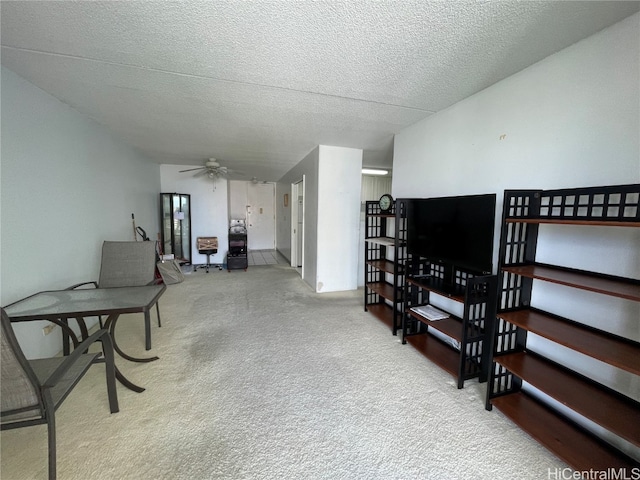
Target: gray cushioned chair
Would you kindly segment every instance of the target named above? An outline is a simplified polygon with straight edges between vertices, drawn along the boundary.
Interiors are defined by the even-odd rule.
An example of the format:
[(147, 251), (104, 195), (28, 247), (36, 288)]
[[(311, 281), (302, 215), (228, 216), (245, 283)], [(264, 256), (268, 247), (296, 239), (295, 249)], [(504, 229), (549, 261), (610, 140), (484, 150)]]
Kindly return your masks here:
[[(93, 285), (97, 288), (107, 288), (151, 285), (158, 282), (155, 275), (156, 263), (156, 247), (155, 242), (147, 241), (105, 241), (102, 246), (101, 267), (98, 281), (86, 282), (75, 285), (69, 288), (73, 289), (86, 285)], [(150, 319), (146, 315), (145, 322), (145, 350), (151, 350), (150, 325)], [(159, 304), (156, 303), (158, 326), (161, 327)]]
[[(0, 347), (0, 401), (1, 405), (0, 428), (4, 430), (42, 424), (46, 424), (48, 429), (48, 463), (49, 479), (56, 479), (56, 445), (55, 412), (82, 377), (93, 363), (104, 362), (106, 367), (106, 377), (109, 406), (112, 414), (119, 411), (115, 379), (114, 353), (111, 337), (106, 329), (100, 329), (81, 343), (68, 356), (31, 360), (27, 360), (23, 353), (15, 336), (10, 320), (3, 308), (1, 314)], [(96, 341), (102, 342), (102, 352), (87, 353), (87, 349)]]

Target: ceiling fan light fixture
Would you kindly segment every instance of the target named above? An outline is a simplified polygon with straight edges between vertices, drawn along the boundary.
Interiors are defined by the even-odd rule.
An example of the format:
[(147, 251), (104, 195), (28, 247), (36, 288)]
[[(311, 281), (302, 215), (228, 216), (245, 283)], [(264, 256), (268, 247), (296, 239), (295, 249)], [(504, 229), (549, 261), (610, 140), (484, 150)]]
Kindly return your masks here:
[(214, 181), (214, 185), (218, 178), (228, 178), (228, 175), (235, 172), (225, 166), (221, 166), (219, 162), (214, 158), (209, 158), (204, 162), (204, 166), (200, 167), (187, 169), (178, 171), (181, 173), (194, 171), (198, 172), (192, 176), (197, 177), (207, 178)]

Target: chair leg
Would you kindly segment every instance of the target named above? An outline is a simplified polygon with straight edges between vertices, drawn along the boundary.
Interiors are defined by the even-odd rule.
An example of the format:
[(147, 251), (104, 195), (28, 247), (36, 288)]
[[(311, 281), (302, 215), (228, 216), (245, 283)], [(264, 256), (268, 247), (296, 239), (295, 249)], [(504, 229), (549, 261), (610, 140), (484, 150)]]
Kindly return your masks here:
[[(71, 339), (71, 338), (66, 328), (62, 328), (63, 349), (63, 353), (64, 357), (69, 355), (71, 351), (69, 343)], [(61, 323), (65, 325), (67, 327), (69, 326), (67, 318), (61, 318)], [(74, 345), (74, 349), (75, 347), (77, 345)]]
[(110, 411), (112, 413), (119, 412), (119, 408), (115, 377), (115, 367), (113, 342), (109, 333), (107, 333), (101, 337), (103, 352), (105, 361), (106, 381)]
[(48, 449), (48, 476), (49, 480), (56, 480), (56, 437), (55, 418), (55, 414), (53, 410), (51, 410), (47, 413)]
[(158, 323), (158, 327), (161, 327), (161, 323), (159, 307), (159, 303), (157, 301), (156, 305), (157, 315)]
[(151, 347), (151, 335), (150, 318), (150, 314), (149, 310), (144, 311), (145, 329), (145, 349), (150, 351)]

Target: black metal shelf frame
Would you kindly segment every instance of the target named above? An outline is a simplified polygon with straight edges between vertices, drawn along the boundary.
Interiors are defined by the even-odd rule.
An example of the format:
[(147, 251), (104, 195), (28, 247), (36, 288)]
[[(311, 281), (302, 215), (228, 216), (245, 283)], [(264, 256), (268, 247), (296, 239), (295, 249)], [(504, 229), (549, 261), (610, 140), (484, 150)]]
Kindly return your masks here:
[[(404, 298), (404, 264), (406, 260), (406, 201), (396, 200), (389, 211), (382, 212), (377, 201), (367, 201), (365, 205), (365, 224), (364, 277), (365, 282), (364, 295), (364, 308), (366, 312), (369, 305), (386, 304), (391, 311), (391, 328), (394, 336), (401, 327)], [(381, 284), (388, 284), (389, 288), (382, 293), (380, 288), (371, 288)], [(388, 262), (392, 262), (392, 268), (387, 268)]]
[[(487, 348), (489, 332), (492, 332), (496, 311), (497, 277), (493, 275), (476, 276), (469, 272), (454, 267), (454, 285), (443, 286), (445, 274), (443, 265), (432, 263), (425, 259), (411, 256), (407, 262), (407, 280), (405, 286), (405, 311), (402, 322), (402, 340), (404, 344), (409, 336), (428, 334), (429, 329), (439, 330), (437, 321), (431, 322), (423, 320), (417, 315), (411, 312), (411, 308), (430, 303), (431, 293), (465, 304), (458, 332), (454, 333), (459, 340), (458, 364), (456, 369), (457, 388), (463, 388), (465, 380), (476, 378), (481, 382), (487, 381), (490, 363), (489, 349)], [(451, 336), (446, 331), (444, 335)]]
[[(527, 332), (532, 327), (525, 323), (518, 326), (499, 317), (501, 313), (511, 319), (512, 313), (527, 316), (529, 311), (544, 315), (548, 322), (553, 322), (555, 316), (531, 306), (532, 288), (536, 281), (555, 281), (550, 279), (520, 274), (527, 269), (513, 268), (543, 265), (536, 262), (536, 251), (540, 224), (586, 225), (621, 227), (640, 227), (640, 184), (624, 185), (550, 190), (505, 190), (499, 254), (498, 312), (490, 340), (490, 365), (485, 408), (491, 410), (493, 400), (512, 394), (518, 394), (522, 389), (523, 380), (499, 362), (501, 356), (522, 352), (531, 354), (527, 348)], [(606, 277), (594, 272), (571, 270), (571, 274), (582, 275), (586, 278)], [(633, 285), (637, 280), (610, 277), (615, 280), (627, 281)], [(569, 270), (562, 267), (549, 266), (560, 272)], [(573, 320), (558, 318), (554, 321), (567, 323)], [(575, 287), (590, 290), (587, 286), (575, 285)], [(617, 292), (600, 292), (613, 296)], [(608, 387), (601, 386), (603, 392)]]

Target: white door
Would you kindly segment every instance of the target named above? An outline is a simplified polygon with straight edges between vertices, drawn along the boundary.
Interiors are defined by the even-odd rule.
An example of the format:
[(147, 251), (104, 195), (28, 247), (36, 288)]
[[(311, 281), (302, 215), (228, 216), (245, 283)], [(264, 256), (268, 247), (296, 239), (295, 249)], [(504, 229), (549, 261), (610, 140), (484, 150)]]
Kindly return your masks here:
[(257, 183), (247, 182), (247, 241), (249, 250), (271, 250), (275, 249), (275, 183)]

